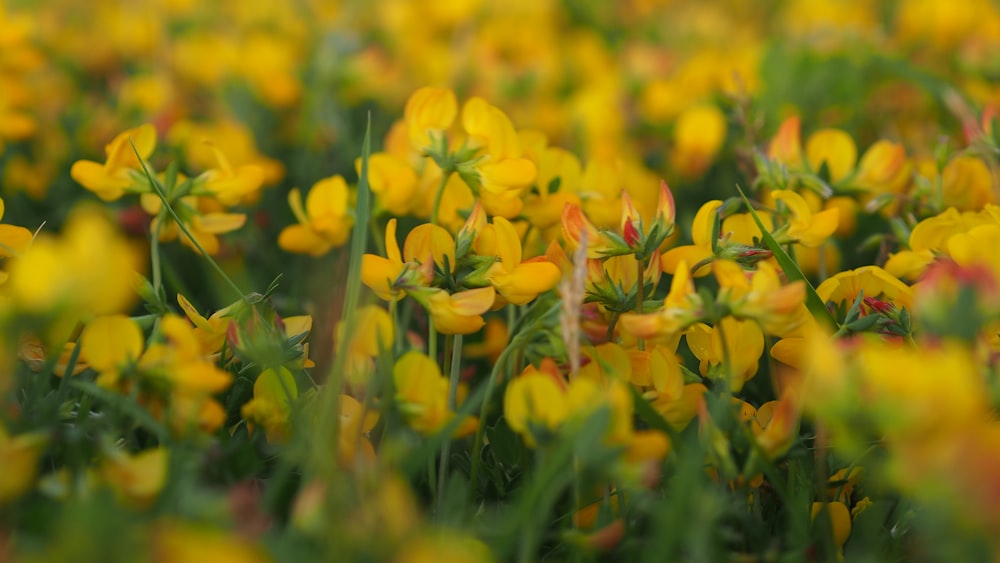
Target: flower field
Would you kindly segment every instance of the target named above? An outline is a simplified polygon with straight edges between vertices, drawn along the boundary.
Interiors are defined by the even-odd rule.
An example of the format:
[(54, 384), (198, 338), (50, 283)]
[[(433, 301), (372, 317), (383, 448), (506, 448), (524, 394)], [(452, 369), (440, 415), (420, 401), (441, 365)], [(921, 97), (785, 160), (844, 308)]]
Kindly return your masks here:
[(791, 562), (1000, 561), (1000, 17), (995, 1), (729, 0), (416, 0), (28, 1), (0, 1), (0, 561), (145, 562), (388, 561), (398, 563), (576, 561)]

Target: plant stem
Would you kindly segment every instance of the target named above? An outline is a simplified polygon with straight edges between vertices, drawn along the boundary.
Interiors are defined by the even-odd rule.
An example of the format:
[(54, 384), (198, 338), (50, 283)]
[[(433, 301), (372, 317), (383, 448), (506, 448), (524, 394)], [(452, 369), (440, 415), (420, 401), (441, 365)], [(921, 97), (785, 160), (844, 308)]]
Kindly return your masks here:
[(159, 248), (159, 239), (163, 222), (166, 218), (166, 210), (164, 206), (159, 212), (156, 221), (156, 227), (152, 233), (150, 247), (152, 275), (153, 277), (152, 282), (155, 295), (159, 298), (162, 285), (161, 258)]
[(175, 221), (180, 229), (188, 238), (215, 271), (237, 295), (239, 299), (248, 302), (246, 295), (225, 272), (218, 264), (204, 249), (190, 231), (170, 204), (162, 187), (159, 182), (150, 172), (145, 162), (140, 155), (134, 143), (133, 139), (129, 138), (131, 144), (136, 157), (142, 167), (143, 171), (157, 195), (159, 196), (162, 205)]
[[(637, 289), (636, 312), (640, 314), (644, 312), (645, 291), (644, 282), (644, 260), (639, 260), (637, 256), (636, 260), (637, 266)], [(644, 338), (637, 338), (637, 346), (640, 351), (645, 350)]]
[(440, 205), (442, 200), (444, 191), (447, 183), (453, 171), (450, 167), (446, 169), (442, 169), (442, 177), (436, 191), (432, 209), (431, 220), (432, 224), (437, 225)]
[(489, 376), (485, 394), (480, 409), (478, 424), (473, 444), (470, 477), (470, 496), (475, 494), (478, 481), (479, 468), (481, 461), (485, 421), (489, 404), (497, 381), (512, 349), (513, 339), (508, 344), (501, 353), (493, 367)]
[[(456, 405), (458, 383), (460, 372), (462, 341), (462, 335), (458, 334), (450, 337), (451, 349), (451, 357), (449, 368), (448, 407), (449, 411), (454, 412)], [(443, 493), (448, 472), (451, 443), (451, 439), (447, 439), (443, 444), (440, 459), (440, 471), (438, 475), (438, 495), (436, 499), (439, 510), (443, 499)]]
[(720, 319), (716, 324), (715, 328), (719, 337), (723, 358), (723, 373), (726, 378), (727, 389), (731, 390), (733, 382), (733, 368), (726, 333), (723, 324), (724, 319)]

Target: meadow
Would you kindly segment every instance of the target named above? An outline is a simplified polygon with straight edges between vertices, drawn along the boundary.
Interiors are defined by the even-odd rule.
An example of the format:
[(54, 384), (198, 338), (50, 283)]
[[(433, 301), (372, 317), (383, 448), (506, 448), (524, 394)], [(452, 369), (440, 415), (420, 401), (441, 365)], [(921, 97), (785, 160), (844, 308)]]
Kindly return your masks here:
[(506, 561), (867, 562), (1000, 561), (1000, 177), (1000, 6), (989, 0), (771, 0), (763, 2), (672, 0), (292, 0), (28, 1), (0, 1), (0, 561), (207, 562), (320, 561), (478, 563)]

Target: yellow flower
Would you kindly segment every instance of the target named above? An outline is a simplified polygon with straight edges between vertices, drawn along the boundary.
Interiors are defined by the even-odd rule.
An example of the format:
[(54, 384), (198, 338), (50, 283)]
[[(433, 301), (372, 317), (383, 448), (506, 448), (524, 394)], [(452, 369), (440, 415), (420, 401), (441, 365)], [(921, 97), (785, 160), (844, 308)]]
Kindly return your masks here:
[(154, 502), (166, 483), (169, 453), (166, 448), (158, 447), (132, 455), (119, 450), (109, 451), (101, 465), (101, 474), (103, 478), (116, 494), (119, 499), (137, 508), (147, 508)]
[(249, 428), (253, 432), (253, 424), (258, 424), (264, 428), (268, 441), (272, 443), (284, 441), (288, 436), (288, 420), (291, 402), (298, 398), (298, 391), (294, 377), (289, 370), (280, 366), (277, 370), (270, 368), (264, 370), (257, 378), (253, 387), (253, 398), (242, 407), (241, 414), (248, 422)]
[[(592, 376), (579, 377), (567, 384), (562, 375), (549, 369), (528, 368), (509, 384), (505, 392), (504, 403), (504, 414), (511, 429), (522, 435), (527, 445), (532, 448), (550, 439), (570, 420), (581, 420), (600, 408), (609, 408), (611, 416), (604, 437), (606, 442), (612, 444), (628, 444), (633, 438), (633, 428), (631, 420), (633, 412), (632, 396), (625, 381), (616, 378), (596, 379)], [(629, 366), (627, 356), (623, 365)]]
[(394, 287), (395, 282), (404, 271), (406, 267), (403, 261), (396, 237), (396, 217), (388, 221), (386, 226), (385, 241), (387, 257), (384, 258), (373, 254), (365, 254), (362, 258), (361, 274), (362, 282), (376, 293), (380, 298), (391, 301), (402, 297), (402, 291)]
[[(410, 214), (417, 200), (418, 178), (412, 167), (404, 160), (394, 155), (387, 153), (375, 153), (369, 158), (368, 167), (370, 189), (375, 196), (375, 202), (383, 209), (392, 215), (401, 216)], [(359, 175), (361, 162), (359, 158), (354, 165)]]
[(785, 391), (779, 400), (764, 403), (756, 412), (753, 430), (757, 443), (770, 460), (785, 454), (793, 443), (797, 435), (799, 416), (799, 403), (792, 391)]
[(829, 171), (830, 181), (835, 184), (849, 176), (854, 170), (857, 157), (857, 148), (853, 139), (844, 131), (837, 129), (823, 129), (812, 133), (806, 143), (806, 159), (812, 170), (818, 173), (824, 163)]
[(337, 175), (318, 181), (310, 190), (303, 207), (301, 194), (297, 187), (291, 190), (288, 197), (289, 204), (299, 224), (284, 227), (278, 238), (279, 247), (289, 252), (306, 253), (315, 256), (326, 254), (332, 248), (344, 244), (349, 236), (353, 222), (348, 210), (348, 188), (342, 176)]
[(523, 157), (519, 139), (511, 121), (503, 111), (478, 97), (473, 97), (467, 101), (462, 110), (462, 122), (472, 144), (483, 147), (484, 151), (472, 164), (472, 171), (478, 182), (482, 204), (489, 214), (513, 218), (521, 209), (520, 191), (533, 183), (538, 172), (533, 161)]
[[(703, 375), (725, 378), (731, 392), (736, 393), (740, 391), (745, 383), (757, 373), (759, 361), (764, 349), (764, 336), (756, 321), (750, 320), (740, 320), (730, 317), (721, 319), (722, 331), (718, 325), (711, 327), (702, 323), (698, 323), (689, 328), (685, 333), (688, 345), (692, 352), (700, 360), (700, 371)], [(729, 364), (727, 373), (721, 369), (728, 359)]]
[(811, 519), (815, 520), (820, 513), (825, 508), (830, 522), (832, 538), (840, 551), (849, 537), (852, 529), (852, 522), (850, 512), (845, 504), (839, 501), (829, 502), (830, 503), (816, 502), (812, 503), (811, 510)]
[[(32, 232), (23, 227), (5, 224), (0, 224), (0, 258), (7, 258), (17, 256), (25, 252), (32, 242)], [(2, 219), (4, 214), (5, 208), (4, 202), (0, 198), (0, 219)], [(6, 275), (0, 272), (0, 282), (1, 284)]]
[[(717, 210), (723, 205), (721, 200), (711, 200), (702, 205), (696, 215), (692, 224), (691, 233), (693, 244), (672, 248), (662, 255), (661, 262), (664, 272), (676, 275), (680, 263), (684, 262), (686, 267), (695, 265), (710, 259), (713, 255), (713, 243), (712, 236)], [(704, 264), (693, 274), (697, 277), (707, 275), (711, 270), (709, 264)]]
[(477, 244), (476, 251), (481, 256), (495, 255), (499, 260), (486, 272), (486, 277), (507, 302), (516, 305), (526, 304), (542, 293), (552, 289), (561, 280), (561, 273), (556, 265), (542, 258), (522, 261), (522, 243), (513, 225), (502, 217), (495, 217), (492, 224), (484, 227), (484, 231), (491, 230), (492, 236), (483, 234), (477, 238), (477, 243), (481, 240), (492, 239), (492, 249), (485, 248), (486, 244)]
[(431, 534), (424, 534), (416, 536), (405, 543), (400, 549), (397, 557), (393, 559), (393, 563), (493, 563), (495, 560), (488, 546), (478, 539), (443, 530), (438, 530)]
[(865, 266), (857, 269), (838, 273), (824, 281), (816, 289), (818, 295), (825, 302), (841, 303), (845, 302), (848, 308), (863, 290), (865, 298), (876, 298), (890, 301), (900, 308), (912, 309), (912, 290), (902, 282), (881, 268), (874, 266)]
[(254, 200), (264, 182), (264, 170), (256, 164), (246, 164), (236, 167), (230, 164), (229, 160), (217, 146), (210, 141), (204, 141), (213, 154), (215, 167), (204, 172), (195, 179), (192, 191), (194, 195), (210, 195), (227, 207)]
[(656, 312), (643, 314), (635, 313), (628, 313), (621, 315), (620, 322), (623, 331), (639, 338), (670, 337), (680, 332), (698, 320), (703, 313), (703, 304), (701, 298), (695, 291), (686, 260), (680, 259), (671, 282), (670, 290), (664, 301), (662, 308)]
[(985, 205), (994, 201), (994, 183), (993, 176), (982, 159), (971, 156), (956, 156), (947, 163), (941, 173), (942, 207), (954, 207), (961, 211), (972, 211), (982, 209)]
[(177, 302), (187, 317), (195, 325), (195, 332), (200, 343), (202, 354), (206, 356), (210, 356), (219, 352), (227, 336), (227, 330), (232, 320), (229, 316), (233, 309), (234, 305), (218, 310), (208, 318), (201, 315), (183, 295), (177, 294)]
[(713, 104), (699, 104), (684, 110), (678, 117), (674, 125), (673, 138), (674, 143), (671, 158), (674, 167), (684, 176), (689, 178), (700, 175), (707, 169), (725, 141), (727, 126), (725, 115)]
[(802, 162), (801, 153), (801, 122), (799, 116), (792, 116), (783, 121), (778, 131), (770, 143), (768, 149), (768, 158), (779, 162), (792, 169), (800, 167)]
[(569, 414), (569, 406), (566, 400), (567, 384), (558, 374), (554, 375), (541, 371), (532, 370), (522, 374), (509, 383), (505, 391), (504, 402), (504, 416), (510, 428), (522, 436), (529, 447), (537, 447), (537, 436), (544, 436), (554, 432), (559, 427)]
[(359, 460), (369, 462), (375, 460), (375, 451), (367, 436), (377, 423), (379, 418), (378, 410), (367, 409), (352, 396), (341, 394), (340, 399), (340, 407), (339, 411), (341, 419), (338, 441), (338, 458), (341, 463), (349, 466)]
[[(225, 422), (225, 410), (211, 395), (225, 390), (232, 382), (232, 376), (219, 368), (202, 354), (201, 344), (195, 331), (185, 319), (169, 314), (161, 318), (160, 327), (164, 341), (151, 344), (139, 359), (137, 366), (141, 378), (150, 384), (151, 393), (139, 398), (157, 417), (166, 418), (175, 432), (181, 433), (193, 427), (197, 427), (206, 432), (212, 432)], [(118, 387), (127, 383), (112, 379), (98, 382), (107, 386)]]
[(176, 563), (202, 561), (212, 561), (220, 563), (270, 563), (272, 559), (264, 549), (255, 545), (243, 537), (223, 531), (195, 525), (165, 520), (156, 524), (152, 542), (153, 559), (165, 563)]
[[(151, 125), (148, 124), (119, 133), (105, 149), (107, 158), (104, 164), (86, 160), (81, 160), (74, 163), (71, 169), (72, 178), (105, 201), (116, 201), (128, 190), (144, 191), (149, 189), (137, 187), (145, 181), (141, 165), (136, 158), (136, 150), (142, 159), (148, 159), (156, 146), (156, 129)], [(135, 146), (135, 152), (130, 141), (130, 137)]]
[(88, 362), (90, 366), (100, 373), (99, 379), (117, 379), (117, 371), (126, 364), (138, 360), (144, 348), (144, 340), (142, 332), (138, 324), (126, 315), (117, 314), (96, 318), (87, 324), (80, 336), (80, 356)]
[(437, 140), (435, 136), (440, 135), (451, 126), (457, 116), (457, 102), (454, 94), (451, 90), (443, 88), (424, 87), (415, 91), (407, 100), (404, 111), (404, 117), (408, 130), (410, 142), (415, 149), (425, 149), (434, 145)]
[(783, 285), (777, 268), (768, 262), (759, 262), (756, 269), (748, 280), (746, 273), (740, 265), (727, 260), (718, 260), (713, 263), (713, 270), (720, 286), (720, 301), (727, 303), (733, 315), (739, 318), (756, 319), (767, 333), (782, 335), (803, 323), (809, 316), (804, 306), (805, 298), (805, 283), (801, 280)]
[(9, 435), (4, 427), (0, 423), (0, 464), (4, 469), (0, 473), (0, 507), (15, 500), (30, 489), (34, 484), (38, 468), (38, 462), (47, 444), (48, 440), (45, 435), (38, 433), (21, 434), (13, 437)]
[(909, 183), (912, 170), (912, 164), (907, 160), (905, 150), (902, 145), (884, 140), (880, 140), (870, 146), (861, 159), (853, 183), (862, 188), (871, 196), (882, 194), (898, 194), (903, 192)]
[[(448, 381), (441, 373), (436, 363), (424, 354), (414, 351), (405, 354), (397, 360), (393, 369), (393, 379), (396, 391), (396, 399), (407, 422), (413, 429), (425, 435), (434, 434), (454, 418), (455, 413), (448, 408)], [(478, 423), (474, 417), (463, 419), (455, 431), (455, 437), (460, 437), (475, 431)]]
[[(217, 235), (226, 233), (239, 229), (245, 224), (246, 215), (238, 213), (227, 213), (221, 203), (210, 197), (186, 196), (170, 203), (171, 205), (191, 234), (209, 256), (219, 253), (220, 243)], [(151, 227), (151, 232), (155, 233), (158, 229), (160, 242), (167, 242), (180, 238), (181, 243), (198, 252), (197, 246), (187, 235), (182, 233), (173, 217), (161, 214), (162, 201), (157, 194), (146, 194), (140, 196), (140, 203), (144, 210), (154, 217)], [(163, 225), (159, 226), (162, 217)]]
[(786, 224), (773, 233), (775, 239), (780, 243), (797, 242), (805, 246), (814, 247), (821, 245), (836, 231), (839, 218), (839, 208), (834, 207), (817, 213), (812, 212), (803, 198), (795, 192), (788, 190), (776, 190), (771, 193), (775, 200), (784, 203), (792, 215)]
[(111, 314), (126, 310), (134, 301), (133, 277), (139, 262), (133, 249), (102, 214), (91, 208), (74, 212), (67, 221), (62, 236), (58, 238), (42, 233), (10, 266), (8, 283), (3, 286), (18, 309), (34, 313), (58, 310), (62, 308), (72, 314), (91, 315)]
[(885, 266), (885, 270), (894, 276), (911, 280), (918, 279), (934, 261), (937, 255), (949, 253), (949, 240), (958, 234), (967, 232), (971, 229), (982, 224), (996, 223), (997, 219), (992, 219), (989, 211), (995, 207), (988, 204), (982, 213), (967, 212), (961, 213), (956, 208), (950, 208), (936, 215), (923, 220), (916, 225), (910, 233), (909, 250), (903, 250), (890, 256)]
[(446, 262), (449, 270), (453, 272), (456, 265), (454, 240), (449, 233), (439, 226), (428, 223), (415, 227), (408, 235), (401, 254), (396, 237), (396, 217), (387, 222), (385, 240), (387, 257), (366, 254), (362, 257), (362, 282), (371, 289), (381, 298), (387, 300), (400, 299), (404, 289), (411, 289), (425, 286), (432, 281), (435, 264), (444, 269)]
[(415, 290), (409, 293), (429, 311), (435, 331), (444, 334), (468, 334), (476, 332), (485, 325), (482, 315), (491, 309), (494, 303), (496, 294), (494, 287), (490, 286), (482, 288), (470, 289), (451, 294), (444, 290), (435, 288)]

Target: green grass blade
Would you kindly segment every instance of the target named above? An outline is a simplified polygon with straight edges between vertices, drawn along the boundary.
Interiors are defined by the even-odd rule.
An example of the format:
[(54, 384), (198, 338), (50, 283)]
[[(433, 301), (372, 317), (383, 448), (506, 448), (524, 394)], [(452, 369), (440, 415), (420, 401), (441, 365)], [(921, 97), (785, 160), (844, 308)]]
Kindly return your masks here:
[(767, 247), (773, 254), (790, 282), (800, 280), (806, 285), (806, 303), (807, 307), (815, 319), (831, 329), (836, 330), (838, 326), (835, 320), (818, 294), (815, 289), (796, 264), (766, 228), (759, 217), (742, 189), (737, 185), (738, 191), (754, 221), (762, 233), (763, 241)]

